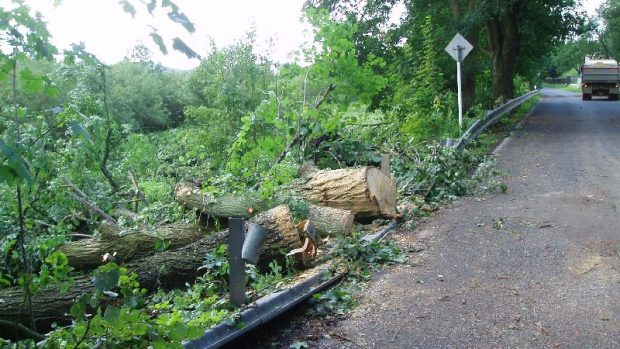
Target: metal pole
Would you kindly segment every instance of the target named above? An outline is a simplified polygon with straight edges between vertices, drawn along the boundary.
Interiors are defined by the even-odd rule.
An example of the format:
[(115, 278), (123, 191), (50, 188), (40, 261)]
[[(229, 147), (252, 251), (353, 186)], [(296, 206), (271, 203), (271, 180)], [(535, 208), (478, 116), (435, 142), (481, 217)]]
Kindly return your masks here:
[(462, 99), (461, 76), (461, 63), (462, 59), (461, 57), (463, 48), (459, 46), (457, 48), (458, 52), (457, 69), (457, 79), (458, 101), (458, 107), (459, 125), (459, 129), (462, 129), (463, 119), (463, 106)]
[(242, 249), (245, 237), (245, 220), (241, 218), (229, 218), (229, 244), (228, 248), (229, 270), (229, 285), (231, 302), (238, 306), (245, 304), (245, 264), (242, 258)]

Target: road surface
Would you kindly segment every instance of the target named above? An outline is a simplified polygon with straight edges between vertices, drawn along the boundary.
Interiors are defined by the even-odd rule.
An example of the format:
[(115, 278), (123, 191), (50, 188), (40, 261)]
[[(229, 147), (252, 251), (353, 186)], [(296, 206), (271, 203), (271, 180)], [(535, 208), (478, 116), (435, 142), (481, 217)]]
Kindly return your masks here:
[(347, 318), (330, 329), (331, 335), (313, 343), (312, 347), (327, 348), (620, 348), (620, 215), (620, 103), (601, 100), (582, 101), (580, 95), (556, 90), (542, 90), (542, 101), (524, 121), (521, 128), (497, 150), (498, 165), (509, 173), (505, 181), (509, 187), (507, 194), (496, 194), (483, 198), (464, 198), (443, 209), (414, 231), (396, 235), (403, 245), (424, 245), (427, 250), (413, 255), (409, 263), (385, 269), (374, 277), (364, 294), (361, 304)]

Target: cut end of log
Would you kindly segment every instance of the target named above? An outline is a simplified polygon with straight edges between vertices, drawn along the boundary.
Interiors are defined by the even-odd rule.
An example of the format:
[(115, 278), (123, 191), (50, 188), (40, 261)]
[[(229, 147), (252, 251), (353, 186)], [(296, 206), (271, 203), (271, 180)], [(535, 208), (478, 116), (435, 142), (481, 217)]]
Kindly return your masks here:
[(389, 175), (378, 169), (373, 167), (369, 167), (366, 173), (366, 180), (371, 198), (376, 201), (382, 214), (389, 217), (394, 217), (398, 215), (396, 208), (397, 193), (396, 192), (396, 186), (393, 180)]

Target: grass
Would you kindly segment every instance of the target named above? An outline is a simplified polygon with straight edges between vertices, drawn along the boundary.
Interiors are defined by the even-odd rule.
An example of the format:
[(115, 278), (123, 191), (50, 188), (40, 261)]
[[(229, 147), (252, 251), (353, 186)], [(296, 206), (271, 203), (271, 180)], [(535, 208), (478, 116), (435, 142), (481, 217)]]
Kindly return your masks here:
[(581, 88), (578, 86), (574, 85), (554, 84), (543, 83), (543, 87), (546, 88), (550, 88), (562, 90), (570, 92), (581, 93)]
[(540, 100), (540, 96), (536, 95), (511, 112), (510, 114), (502, 118), (483, 133), (469, 146), (469, 149), (476, 154), (481, 155), (488, 154), (500, 142), (511, 134), (517, 124)]

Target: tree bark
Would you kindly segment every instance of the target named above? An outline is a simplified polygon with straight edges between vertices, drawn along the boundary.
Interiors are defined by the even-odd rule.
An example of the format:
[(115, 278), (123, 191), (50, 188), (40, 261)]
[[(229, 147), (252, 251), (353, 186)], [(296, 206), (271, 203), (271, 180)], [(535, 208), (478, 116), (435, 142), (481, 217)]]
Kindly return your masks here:
[(322, 171), (318, 171), (310, 174), (310, 179), (304, 184), (298, 187), (307, 201), (320, 205), (351, 211), (357, 220), (366, 220), (378, 217), (394, 217), (398, 215), (396, 208), (396, 188), (393, 179), (376, 168), (372, 167), (361, 167)]
[(143, 228), (136, 232), (124, 232), (117, 226), (102, 221), (100, 228), (101, 236), (97, 238), (86, 239), (68, 243), (59, 249), (68, 257), (70, 266), (80, 270), (86, 270), (95, 268), (105, 263), (102, 259), (104, 254), (116, 252), (116, 256), (125, 262), (152, 254), (157, 252), (156, 243), (161, 240), (168, 244), (168, 248), (174, 248), (191, 244), (205, 236), (206, 231), (192, 224), (174, 224), (166, 226)]
[(489, 46), (491, 53), (493, 74), (492, 85), (494, 96), (505, 100), (513, 98), (514, 94), (513, 80), (516, 60), (520, 50), (521, 42), (521, 35), (519, 32), (519, 18), (525, 6), (522, 2), (514, 2), (504, 13), (495, 15), (489, 18), (486, 23), (488, 36)]
[(313, 225), (320, 236), (349, 235), (353, 228), (354, 215), (351, 211), (335, 208), (312, 205), (309, 205), (309, 213), (308, 218)]
[(266, 202), (255, 196), (244, 195), (238, 196), (229, 195), (215, 198), (201, 193), (198, 187), (192, 183), (184, 182), (178, 184), (175, 189), (175, 194), (177, 202), (187, 208), (195, 209), (200, 211), (215, 218), (227, 218), (231, 217), (242, 218), (249, 218), (258, 213), (266, 210), (269, 208)]

